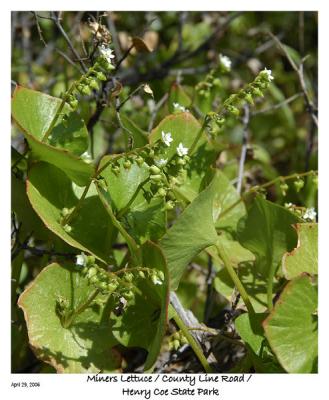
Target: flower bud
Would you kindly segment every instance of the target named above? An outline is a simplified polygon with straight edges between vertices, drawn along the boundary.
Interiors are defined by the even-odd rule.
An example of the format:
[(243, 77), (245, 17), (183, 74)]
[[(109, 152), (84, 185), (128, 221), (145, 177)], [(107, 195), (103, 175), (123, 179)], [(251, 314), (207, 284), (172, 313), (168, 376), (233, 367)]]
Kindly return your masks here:
[(153, 174), (159, 174), (161, 171), (157, 166), (153, 165), (149, 167), (150, 172)]
[(165, 210), (170, 210), (174, 209), (175, 205), (173, 201), (169, 200), (168, 203), (167, 201), (164, 207)]
[(136, 159), (136, 163), (140, 166), (144, 163), (144, 159), (140, 156), (139, 155)]
[(167, 191), (163, 188), (160, 187), (158, 190), (157, 194), (161, 197), (165, 197), (167, 193)]
[(92, 267), (88, 269), (87, 276), (89, 279), (96, 275), (97, 273), (97, 269), (94, 267)]
[(125, 280), (125, 281), (130, 283), (131, 282), (132, 282), (134, 277), (132, 273), (128, 272), (124, 275), (123, 279)]
[(138, 273), (139, 277), (144, 278), (145, 278), (145, 274), (144, 271), (139, 271)]
[(294, 181), (294, 186), (297, 192), (301, 192), (300, 191), (304, 186), (304, 181), (301, 179), (297, 179), (299, 180)]
[(286, 193), (289, 188), (289, 186), (284, 182), (285, 183), (281, 183), (280, 188), (283, 196), (286, 196)]
[(156, 174), (158, 175), (150, 175), (150, 180), (154, 182), (161, 182), (162, 180), (162, 175)]
[(107, 79), (104, 73), (100, 72), (97, 72), (96, 74), (96, 78), (101, 81), (106, 81)]
[(72, 227), (70, 225), (66, 224), (63, 228), (65, 232), (70, 233), (72, 231)]
[(89, 83), (89, 87), (93, 89), (98, 90), (99, 88), (98, 82), (94, 79), (90, 79)]
[(126, 169), (130, 169), (131, 168), (131, 164), (130, 160), (125, 160), (123, 163), (123, 167)]

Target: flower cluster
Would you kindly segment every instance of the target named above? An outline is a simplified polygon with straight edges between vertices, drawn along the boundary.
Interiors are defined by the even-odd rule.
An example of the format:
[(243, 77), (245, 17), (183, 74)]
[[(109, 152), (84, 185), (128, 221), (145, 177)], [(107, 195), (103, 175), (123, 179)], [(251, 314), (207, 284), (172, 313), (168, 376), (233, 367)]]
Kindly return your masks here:
[(316, 220), (316, 216), (317, 214), (314, 208), (312, 207), (313, 208), (308, 208), (306, 209), (304, 214), (303, 215), (303, 219), (311, 221), (315, 221)]
[[(81, 76), (79, 80), (73, 84), (71, 88), (65, 93), (63, 97), (65, 101), (70, 107), (71, 111), (76, 110), (78, 106), (78, 102), (77, 95), (79, 94), (89, 96), (93, 90), (99, 90), (101, 81), (106, 81), (107, 79), (106, 74), (115, 69), (114, 65), (112, 63), (112, 59), (115, 57), (112, 50), (108, 47), (106, 45), (102, 44), (99, 48), (100, 55), (97, 57), (96, 61), (93, 66), (89, 68), (87, 72)], [(65, 123), (67, 119), (67, 115), (63, 115), (63, 123)]]
[(93, 256), (88, 256), (83, 253), (76, 256), (76, 265), (81, 268), (81, 272), (88, 280), (90, 284), (105, 294), (114, 296), (116, 299), (123, 298), (128, 302), (134, 298), (136, 289), (136, 284), (139, 279), (150, 279), (154, 285), (162, 285), (165, 278), (163, 271), (155, 269), (145, 268), (128, 268), (115, 272), (110, 272), (105, 270), (97, 265)]
[(223, 105), (224, 111), (235, 116), (239, 115), (239, 111), (238, 107), (244, 103), (254, 104), (254, 98), (257, 97), (263, 96), (263, 90), (267, 89), (269, 85), (274, 78), (272, 75), (271, 70), (267, 70), (266, 68), (260, 72), (254, 80), (254, 81), (247, 85), (243, 88), (237, 93), (232, 95), (225, 101)]
[(170, 336), (169, 343), (169, 350), (174, 350), (176, 351), (184, 345), (189, 343), (182, 331), (178, 331), (176, 332)]

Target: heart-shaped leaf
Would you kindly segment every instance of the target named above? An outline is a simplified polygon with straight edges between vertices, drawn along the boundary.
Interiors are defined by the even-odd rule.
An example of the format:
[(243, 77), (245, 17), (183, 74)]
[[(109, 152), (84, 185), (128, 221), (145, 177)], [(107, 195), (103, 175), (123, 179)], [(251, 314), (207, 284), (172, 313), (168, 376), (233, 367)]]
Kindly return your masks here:
[(119, 366), (120, 360), (112, 348), (117, 343), (111, 333), (112, 329), (108, 314), (109, 313), (106, 296), (99, 294), (89, 307), (75, 317), (69, 326), (64, 327), (59, 314), (61, 304), (74, 310), (85, 303), (94, 290), (76, 268), (72, 266), (61, 266), (57, 264), (51, 264), (43, 270), (21, 295), (18, 302), (19, 306), (23, 309), (28, 330), (30, 344), (38, 358), (54, 366), (58, 372), (73, 373), (115, 372)]
[(50, 164), (41, 162), (34, 165), (29, 172), (27, 184), (27, 194), (33, 208), (48, 228), (65, 241), (72, 246), (95, 255), (100, 260), (107, 263), (110, 259), (112, 244), (116, 236), (116, 231), (101, 201), (93, 184), (91, 186), (86, 197), (82, 203), (77, 214), (69, 224), (71, 231), (65, 230), (61, 222), (63, 218), (63, 209), (72, 210), (77, 204), (82, 192), (61, 170)]
[[(209, 167), (216, 159), (216, 153), (208, 142), (204, 133), (202, 133), (190, 160), (185, 167), (187, 172), (187, 178), (183, 185), (179, 187), (175, 190), (178, 196), (189, 202), (191, 202), (207, 185), (211, 179), (211, 174), (208, 173)], [(164, 148), (160, 157), (164, 159), (171, 159), (176, 153), (180, 142), (185, 148), (190, 148), (201, 129), (200, 123), (195, 119), (191, 113), (187, 112), (180, 113), (171, 115), (163, 119), (150, 135), (149, 138), (151, 144), (162, 138), (162, 132), (171, 134), (173, 140), (168, 147)]]
[(113, 330), (113, 334), (119, 342), (126, 346), (136, 346), (146, 348), (149, 353), (144, 368), (146, 370), (150, 369), (155, 362), (159, 353), (166, 327), (168, 313), (169, 291), (169, 277), (165, 259), (159, 247), (151, 242), (147, 242), (142, 247), (142, 266), (148, 268), (160, 271), (164, 274), (164, 281), (160, 284), (154, 285), (149, 279), (141, 278), (134, 282), (141, 294), (136, 294), (134, 300), (129, 305), (122, 315), (118, 316), (112, 313), (110, 318), (114, 321)]
[(263, 324), (266, 336), (273, 351), (276, 355), (280, 363), (287, 372), (292, 373), (309, 373), (317, 371), (317, 356), (318, 352), (317, 333), (318, 318), (317, 317), (317, 288), (308, 276), (303, 275), (292, 280), (286, 285), (269, 317), (265, 320)]
[(209, 186), (196, 197), (193, 201), (182, 213), (178, 218), (175, 223), (167, 232), (161, 241), (161, 246), (167, 260), (171, 283), (172, 290), (176, 290), (182, 275), (186, 267), (191, 260), (204, 249), (216, 243), (218, 237), (215, 227), (214, 205), (216, 203), (221, 190), (220, 184), (221, 180), (218, 174), (216, 174)]
[(296, 248), (290, 252), (284, 254), (282, 261), (282, 269), (285, 276), (288, 280), (292, 279), (304, 272), (311, 274), (318, 274), (318, 225), (315, 223), (304, 223), (294, 225), (298, 235), (298, 243)]
[(254, 253), (257, 258), (256, 266), (258, 271), (265, 278), (274, 273), (285, 252), (290, 251), (295, 247), (297, 239), (296, 232), (292, 225), (299, 222), (299, 218), (285, 208), (264, 199), (258, 195), (254, 201), (252, 207), (248, 210), (248, 214), (246, 218), (241, 220), (238, 226), (238, 239), (242, 245)]
[[(150, 183), (148, 179), (150, 174), (147, 164), (143, 163), (140, 167), (134, 160), (129, 168), (124, 167), (125, 159), (121, 158), (114, 163), (110, 163), (107, 168), (102, 171), (101, 175), (104, 179), (106, 186), (107, 196), (102, 197), (104, 201), (108, 201), (114, 213), (127, 231), (136, 241), (142, 243), (148, 240), (155, 240), (163, 236), (166, 228), (166, 214), (164, 210), (164, 200), (159, 197), (154, 197), (150, 192)], [(111, 160), (112, 156), (105, 156), (101, 161), (100, 168)], [(115, 165), (119, 168), (118, 172), (114, 172), (113, 165)]]
[(284, 371), (278, 363), (268, 346), (262, 325), (261, 325), (267, 314), (263, 313), (251, 315), (247, 313), (244, 313), (234, 320), (236, 330), (243, 341), (246, 345), (256, 372), (263, 373), (279, 373)]
[[(24, 133), (26, 133), (41, 141), (44, 135), (47, 131), (62, 101), (61, 99), (49, 96), (43, 93), (19, 86), (17, 86), (14, 92), (12, 102), (12, 113), (13, 117)], [(49, 142), (53, 146), (65, 149), (74, 154), (79, 155), (85, 152), (88, 148), (89, 141), (87, 129), (82, 119), (74, 112), (70, 112), (65, 125), (60, 117), (51, 134)], [(63, 110), (64, 113), (69, 112), (69, 107), (65, 106)]]
[(32, 154), (35, 159), (48, 162), (63, 170), (74, 182), (81, 186), (85, 186), (90, 179), (94, 171), (94, 167), (88, 163), (77, 157), (88, 148), (88, 133), (83, 121), (74, 113), (70, 114), (67, 121), (67, 125), (59, 120), (50, 137), (48, 143), (42, 141), (43, 136), (47, 131), (59, 107), (61, 100), (26, 88), (17, 87), (14, 93), (12, 103), (12, 113), (13, 117), (22, 130), (27, 140), (32, 151)]

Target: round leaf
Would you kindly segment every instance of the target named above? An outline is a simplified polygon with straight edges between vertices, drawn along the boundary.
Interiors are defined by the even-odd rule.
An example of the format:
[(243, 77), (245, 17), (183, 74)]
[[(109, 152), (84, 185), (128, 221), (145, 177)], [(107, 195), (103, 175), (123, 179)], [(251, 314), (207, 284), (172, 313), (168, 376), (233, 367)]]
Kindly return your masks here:
[(292, 373), (309, 373), (317, 371), (317, 355), (318, 351), (317, 334), (317, 289), (308, 276), (303, 275), (294, 279), (287, 284), (270, 315), (263, 323), (266, 336), (272, 349), (276, 355), (280, 363), (287, 372)]
[(60, 301), (64, 302), (74, 309), (85, 303), (94, 289), (88, 285), (88, 281), (73, 267), (64, 267), (57, 264), (51, 264), (43, 270), (22, 294), (19, 299), (18, 304), (23, 309), (28, 330), (30, 344), (38, 358), (54, 366), (58, 372), (73, 373), (94, 373), (102, 371), (113, 372), (119, 367), (119, 360), (112, 348), (116, 342), (111, 333), (111, 329), (105, 297), (101, 295), (95, 299), (92, 304), (76, 317), (68, 328), (63, 327), (59, 315), (56, 311)]

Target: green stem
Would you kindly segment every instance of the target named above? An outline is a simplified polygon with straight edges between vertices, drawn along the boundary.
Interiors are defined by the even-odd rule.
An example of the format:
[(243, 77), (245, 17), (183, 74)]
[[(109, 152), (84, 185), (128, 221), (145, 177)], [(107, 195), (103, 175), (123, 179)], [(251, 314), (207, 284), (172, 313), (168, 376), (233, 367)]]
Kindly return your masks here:
[(191, 334), (188, 328), (184, 323), (182, 319), (181, 319), (172, 305), (170, 303), (169, 307), (175, 321), (177, 325), (183, 333), (184, 335), (188, 341), (195, 354), (198, 358), (204, 369), (207, 373), (212, 373), (213, 371), (206, 358), (203, 353), (202, 349)]
[(231, 264), (225, 250), (222, 245), (218, 241), (216, 245), (218, 252), (219, 256), (222, 260), (226, 269), (232, 280), (234, 284), (238, 290), (246, 306), (249, 313), (251, 314), (255, 314), (255, 312), (248, 295), (243, 285)]
[(65, 328), (69, 328), (73, 322), (76, 317), (88, 308), (91, 303), (97, 296), (100, 292), (100, 290), (99, 289), (95, 289), (89, 296), (86, 301), (74, 310), (73, 311), (68, 317), (64, 319), (63, 323), (63, 327)]
[(268, 279), (267, 288), (267, 303), (269, 311), (271, 311), (273, 308), (273, 284), (274, 274), (275, 276), (276, 265), (272, 263), (271, 267), (270, 267)]
[(202, 125), (202, 126), (198, 132), (189, 150), (189, 156), (191, 156), (192, 155), (194, 150), (195, 150), (197, 144), (200, 139), (203, 132), (206, 126), (206, 119), (205, 119)]
[(286, 176), (280, 176), (268, 182), (261, 185), (257, 185), (253, 187), (241, 195), (241, 197), (231, 205), (225, 209), (221, 214), (220, 212), (219, 218), (221, 218), (242, 202), (244, 198), (248, 195), (258, 191), (259, 189), (266, 188), (273, 185), (277, 182), (281, 181), (285, 181), (293, 179), (300, 177), (312, 175), (317, 173), (317, 171), (312, 170), (302, 173), (296, 173)]
[(87, 73), (81, 76), (79, 80), (73, 83), (69, 89), (65, 94), (59, 106), (53, 119), (52, 120), (48, 129), (45, 133), (41, 140), (42, 142), (46, 142), (48, 138), (56, 124), (60, 114), (62, 111), (64, 107), (67, 100), (71, 94), (78, 84), (80, 84), (82, 80), (88, 77), (94, 70), (93, 68), (90, 68)]
[(63, 226), (70, 223), (79, 210), (82, 206), (82, 204), (86, 196), (93, 181), (94, 177), (93, 176), (85, 188), (78, 202), (70, 214), (65, 218), (63, 218), (62, 224)]
[(142, 187), (148, 182), (150, 178), (149, 177), (144, 180), (145, 181), (140, 182), (140, 183), (136, 189), (135, 193), (133, 195), (126, 205), (119, 211), (118, 212), (116, 216), (119, 219), (128, 211), (132, 203), (133, 203)]

